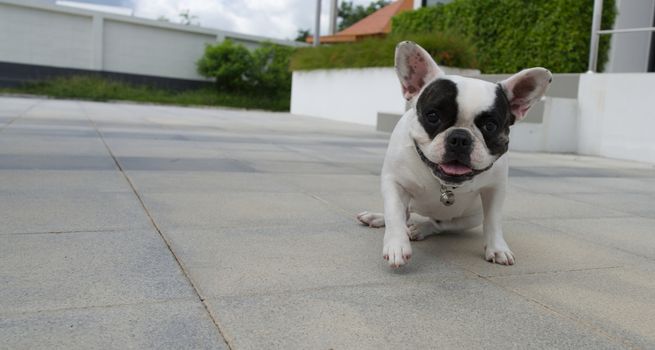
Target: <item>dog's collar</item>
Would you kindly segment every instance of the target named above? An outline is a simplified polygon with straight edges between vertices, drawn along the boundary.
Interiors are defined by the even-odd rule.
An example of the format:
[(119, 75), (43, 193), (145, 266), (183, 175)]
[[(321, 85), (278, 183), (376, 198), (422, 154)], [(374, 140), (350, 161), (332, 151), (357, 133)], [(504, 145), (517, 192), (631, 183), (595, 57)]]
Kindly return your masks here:
[[(455, 195), (453, 191), (460, 186), (456, 185), (449, 184), (447, 185), (442, 182), (441, 179), (437, 178), (440, 184), (440, 189), (441, 193), (440, 200), (442, 204), (446, 206), (452, 206), (455, 202)], [(425, 165), (432, 170), (438, 171), (438, 165), (427, 158), (422, 151), (418, 145), (418, 143), (414, 140), (415, 149), (420, 158)], [(477, 170), (473, 170), (472, 177), (489, 169), (492, 167), (493, 163), (487, 167), (483, 169)]]

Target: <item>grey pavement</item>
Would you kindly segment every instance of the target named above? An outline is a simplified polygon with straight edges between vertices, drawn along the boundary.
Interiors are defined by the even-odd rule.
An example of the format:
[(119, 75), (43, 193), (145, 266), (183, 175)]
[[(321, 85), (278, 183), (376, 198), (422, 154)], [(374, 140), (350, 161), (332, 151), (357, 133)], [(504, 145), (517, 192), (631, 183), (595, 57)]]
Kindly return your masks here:
[(279, 113), (217, 109), (0, 97), (0, 349), (487, 349), (491, 348), (582, 349), (655, 348), (655, 165), (571, 155), (511, 153), (510, 183), (504, 222), (506, 237), (517, 257), (517, 266), (507, 267), (484, 262), (480, 228), (461, 233), (444, 233), (413, 244), (414, 255), (409, 266), (391, 271), (381, 257), (382, 229), (371, 229), (354, 222), (357, 211), (381, 209), (379, 174), (388, 136), (368, 127)]

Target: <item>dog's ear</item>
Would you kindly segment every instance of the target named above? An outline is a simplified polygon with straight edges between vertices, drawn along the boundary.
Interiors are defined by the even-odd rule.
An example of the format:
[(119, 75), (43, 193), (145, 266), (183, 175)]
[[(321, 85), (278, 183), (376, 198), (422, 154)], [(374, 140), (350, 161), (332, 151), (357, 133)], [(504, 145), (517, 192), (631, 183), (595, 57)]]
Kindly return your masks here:
[(551, 72), (544, 68), (538, 67), (523, 70), (504, 80), (500, 83), (509, 101), (511, 111), (518, 121), (522, 120), (526, 115), (529, 109), (538, 101), (542, 98), (552, 80), (552, 76)]
[(443, 75), (443, 71), (439, 68), (427, 51), (414, 42), (408, 41), (403, 41), (396, 46), (395, 55), (395, 68), (402, 87), (402, 92), (405, 99), (409, 100), (418, 94), (425, 85), (439, 76)]

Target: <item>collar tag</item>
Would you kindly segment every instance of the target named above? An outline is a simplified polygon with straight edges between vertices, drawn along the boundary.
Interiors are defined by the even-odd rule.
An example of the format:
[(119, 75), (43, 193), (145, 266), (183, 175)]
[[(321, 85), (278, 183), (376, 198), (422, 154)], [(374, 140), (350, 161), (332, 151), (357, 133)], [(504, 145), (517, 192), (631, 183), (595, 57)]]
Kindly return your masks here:
[(445, 186), (441, 184), (441, 193), (440, 200), (442, 204), (446, 206), (450, 206), (454, 204), (455, 202), (455, 197), (454, 193)]

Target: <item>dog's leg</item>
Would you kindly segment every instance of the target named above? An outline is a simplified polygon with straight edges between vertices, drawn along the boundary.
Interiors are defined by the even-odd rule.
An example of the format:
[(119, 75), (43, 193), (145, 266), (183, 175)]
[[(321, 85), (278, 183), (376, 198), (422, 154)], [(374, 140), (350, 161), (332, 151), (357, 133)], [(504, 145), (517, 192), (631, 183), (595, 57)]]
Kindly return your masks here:
[(385, 226), (384, 215), (381, 213), (376, 213), (365, 211), (357, 214), (357, 219), (363, 224), (373, 228), (379, 228)]
[(483, 230), (485, 241), (485, 260), (504, 265), (512, 265), (516, 262), (514, 256), (509, 247), (504, 239), (501, 224), (502, 209), (505, 196), (505, 184), (499, 184), (493, 187), (486, 188), (481, 191), (481, 196), (484, 214)]
[(388, 261), (389, 265), (393, 267), (398, 267), (406, 264), (411, 257), (412, 253), (407, 225), (407, 221), (409, 214), (407, 210), (410, 197), (408, 193), (397, 183), (391, 179), (383, 179), (382, 184), (382, 192), (384, 199), (384, 218), (386, 226), (383, 244), (383, 258)]

